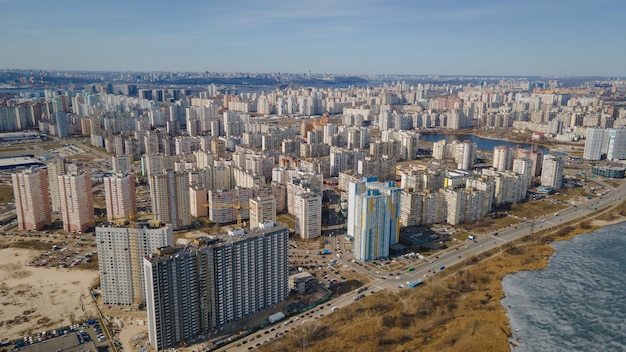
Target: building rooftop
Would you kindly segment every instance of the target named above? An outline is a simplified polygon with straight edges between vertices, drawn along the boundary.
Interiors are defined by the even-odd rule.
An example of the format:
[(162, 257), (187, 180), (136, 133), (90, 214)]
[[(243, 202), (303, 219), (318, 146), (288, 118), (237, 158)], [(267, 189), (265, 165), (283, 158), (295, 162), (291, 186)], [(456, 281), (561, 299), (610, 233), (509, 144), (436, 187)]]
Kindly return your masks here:
[(282, 230), (288, 231), (288, 229), (285, 225), (278, 223), (274, 223), (272, 227), (265, 221), (265, 228), (257, 228), (250, 230), (246, 230), (238, 228), (231, 231), (227, 234), (220, 234), (213, 236), (204, 236), (194, 239), (192, 243), (188, 244), (184, 247), (173, 247), (169, 246), (158, 248), (156, 253), (145, 257), (153, 263), (163, 260), (171, 258), (172, 255), (176, 255), (192, 253), (202, 248), (215, 247), (229, 243), (233, 243), (249, 239), (256, 236)]
[(17, 168), (19, 167), (40, 166), (45, 164), (43, 162), (31, 156), (17, 156), (19, 157), (14, 157), (0, 158), (0, 170)]
[(139, 228), (156, 229), (164, 227), (171, 226), (170, 224), (166, 224), (158, 220), (150, 220), (132, 221), (125, 219), (117, 219), (119, 220), (106, 221), (99, 223), (97, 227), (102, 228)]

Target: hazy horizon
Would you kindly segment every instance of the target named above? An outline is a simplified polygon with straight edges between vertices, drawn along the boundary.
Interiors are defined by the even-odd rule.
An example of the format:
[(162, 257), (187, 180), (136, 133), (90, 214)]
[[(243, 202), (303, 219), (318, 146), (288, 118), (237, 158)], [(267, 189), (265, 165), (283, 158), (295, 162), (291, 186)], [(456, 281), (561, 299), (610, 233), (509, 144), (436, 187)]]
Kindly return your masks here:
[(116, 0), (95, 3), (69, 0), (63, 2), (0, 0), (1, 65), (8, 69), (36, 69), (56, 71), (213, 72), (269, 72), (364, 75), (486, 76), (611, 77), (626, 75), (623, 59), (626, 55), (626, 48), (619, 44), (626, 33), (626, 25), (620, 17), (626, 9), (626, 3), (616, 0), (585, 1), (581, 0), (534, 0), (505, 2), (489, 0), (467, 2), (452, 0), (432, 2), (425, 1), (329, 0), (302, 2), (238, 0), (220, 3), (195, 0), (179, 3), (156, 0), (148, 4)]

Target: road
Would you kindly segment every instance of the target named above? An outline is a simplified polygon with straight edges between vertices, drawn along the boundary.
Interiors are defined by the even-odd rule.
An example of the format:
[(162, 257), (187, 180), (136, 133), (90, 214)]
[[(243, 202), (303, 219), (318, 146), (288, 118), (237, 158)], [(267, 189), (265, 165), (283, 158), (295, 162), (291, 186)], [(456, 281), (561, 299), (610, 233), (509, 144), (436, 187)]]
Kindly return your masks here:
[[(364, 294), (369, 295), (380, 290), (390, 290), (409, 289), (406, 283), (418, 280), (424, 280), (435, 275), (439, 275), (440, 269), (444, 265), (443, 271), (450, 273), (448, 268), (460, 263), (466, 259), (520, 238), (535, 230), (542, 230), (555, 227), (573, 220), (586, 217), (595, 212), (594, 208), (599, 210), (605, 207), (620, 204), (626, 193), (626, 183), (622, 183), (619, 187), (613, 189), (600, 198), (596, 198), (578, 206), (572, 206), (556, 213), (546, 214), (511, 228), (500, 231), (496, 237), (493, 232), (486, 234), (479, 235), (476, 241), (467, 241), (464, 246), (449, 249), (435, 256), (427, 257), (422, 263), (413, 265), (414, 271), (399, 273), (396, 277), (380, 275), (367, 285), (367, 289)], [(300, 315), (267, 327), (255, 334), (225, 346), (220, 351), (242, 352), (257, 348), (257, 344), (261, 344), (277, 337), (277, 334), (285, 333), (302, 326), (305, 327), (302, 338), (306, 339), (305, 333), (314, 333), (315, 325), (319, 323), (322, 317), (332, 313), (334, 307), (339, 310), (358, 301), (353, 298), (359, 294), (355, 290), (336, 298), (320, 307)], [(399, 288), (400, 284), (407, 288)], [(247, 341), (253, 337), (253, 341)]]

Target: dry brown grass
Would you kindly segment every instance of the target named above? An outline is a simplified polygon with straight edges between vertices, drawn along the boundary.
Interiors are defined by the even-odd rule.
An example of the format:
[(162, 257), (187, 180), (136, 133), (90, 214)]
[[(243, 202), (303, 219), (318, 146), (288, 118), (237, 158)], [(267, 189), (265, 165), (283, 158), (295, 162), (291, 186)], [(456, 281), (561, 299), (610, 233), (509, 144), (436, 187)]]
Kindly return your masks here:
[(0, 249), (11, 248), (31, 249), (34, 250), (48, 250), (51, 246), (51, 244), (44, 240), (23, 240), (25, 241), (6, 242), (0, 243)]
[(278, 214), (276, 218), (276, 221), (280, 223), (285, 224), (288, 228), (293, 229), (295, 228), (295, 222), (294, 217), (288, 214)]
[(510, 213), (515, 215), (521, 218), (526, 217), (529, 219), (533, 218), (536, 214), (548, 214), (556, 212), (562, 210), (568, 206), (561, 204), (553, 204), (547, 201), (540, 200), (538, 201), (529, 201), (525, 203), (521, 203), (512, 205)]
[(608, 211), (606, 211), (595, 217), (594, 219), (598, 220), (607, 221), (612, 221), (620, 217), (625, 216), (626, 216), (626, 201), (625, 201), (621, 203), (621, 204), (614, 208)]
[(13, 202), (14, 200), (14, 196), (13, 189), (12, 185), (0, 185), (0, 204), (5, 204), (9, 202)]
[(616, 188), (620, 186), (622, 182), (615, 180), (609, 179), (605, 179), (604, 182)]
[(560, 192), (566, 194), (570, 196), (579, 196), (584, 197), (591, 196), (592, 194), (588, 192), (585, 188), (579, 187), (578, 188), (574, 188), (568, 189), (565, 190)]
[[(514, 218), (509, 216), (503, 216), (505, 217), (497, 218), (485, 217), (474, 223), (468, 224), (463, 224), (464, 228), (470, 231), (476, 232), (478, 233), (489, 232), (503, 228), (507, 227), (520, 222), (520, 220)], [(468, 239), (466, 235), (464, 239)]]

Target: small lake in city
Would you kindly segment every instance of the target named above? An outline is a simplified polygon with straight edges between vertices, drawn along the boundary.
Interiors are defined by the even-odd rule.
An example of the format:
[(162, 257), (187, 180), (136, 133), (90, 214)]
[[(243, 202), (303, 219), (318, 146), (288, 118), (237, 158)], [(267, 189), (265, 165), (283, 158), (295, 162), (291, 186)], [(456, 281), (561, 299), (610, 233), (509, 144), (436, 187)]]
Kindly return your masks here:
[[(514, 147), (519, 146), (527, 149), (533, 147), (541, 150), (544, 155), (551, 151), (547, 148), (535, 144), (511, 142), (494, 139), (488, 139), (466, 134), (423, 134), (425, 135), (420, 135), (419, 140), (433, 143), (442, 140), (442, 139), (449, 143), (455, 140), (463, 141), (465, 140), (469, 140), (476, 143), (477, 149), (492, 152), (496, 146), (504, 145), (510, 147)], [(551, 154), (564, 156), (567, 154), (560, 152), (552, 151)]]

